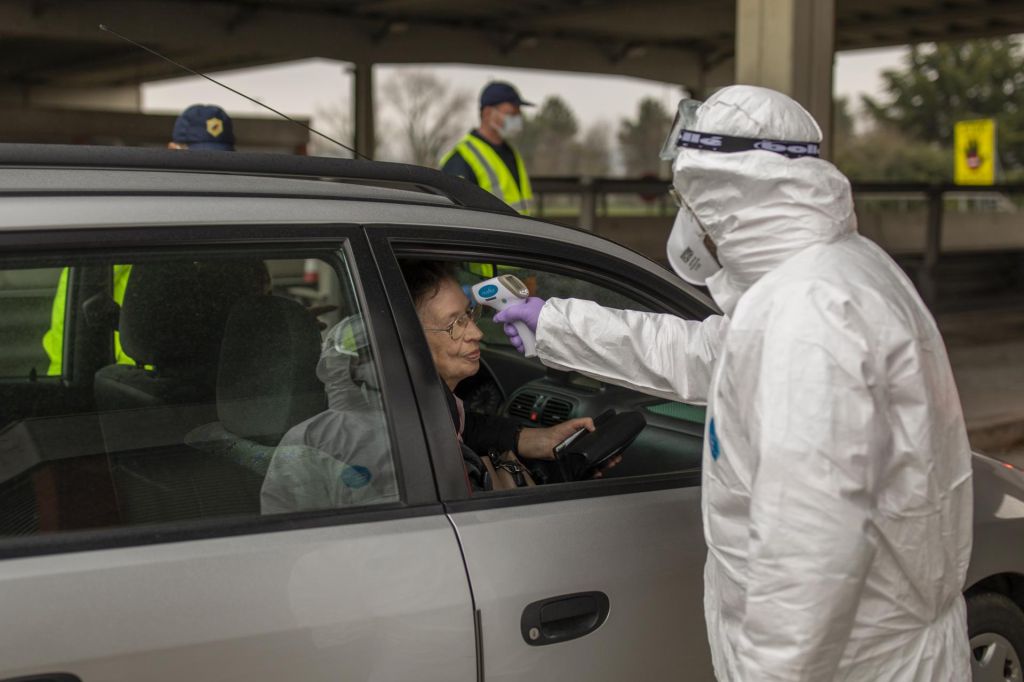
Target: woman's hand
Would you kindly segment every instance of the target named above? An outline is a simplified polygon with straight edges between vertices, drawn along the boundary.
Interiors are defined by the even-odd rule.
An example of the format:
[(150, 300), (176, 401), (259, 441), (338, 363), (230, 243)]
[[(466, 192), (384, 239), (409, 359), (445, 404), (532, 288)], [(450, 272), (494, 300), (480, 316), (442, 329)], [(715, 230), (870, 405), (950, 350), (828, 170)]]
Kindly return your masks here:
[(585, 428), (592, 432), (595, 428), (592, 418), (587, 417), (569, 420), (553, 426), (544, 428), (524, 428), (519, 435), (518, 452), (519, 456), (525, 459), (546, 460), (555, 460), (554, 447), (581, 428)]

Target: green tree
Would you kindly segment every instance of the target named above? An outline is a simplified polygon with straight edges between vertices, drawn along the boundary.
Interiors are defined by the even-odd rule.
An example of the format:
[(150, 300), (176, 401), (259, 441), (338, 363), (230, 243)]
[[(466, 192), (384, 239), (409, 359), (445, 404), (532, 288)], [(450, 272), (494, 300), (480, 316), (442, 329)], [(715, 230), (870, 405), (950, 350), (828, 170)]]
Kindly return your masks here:
[(579, 129), (579, 123), (574, 113), (565, 101), (556, 95), (544, 99), (535, 116), (524, 115), (524, 124), (522, 132), (513, 142), (524, 159), (530, 174), (535, 176), (568, 175), (577, 173), (578, 149), (576, 139)]
[(611, 163), (611, 151), (610, 147), (611, 133), (610, 127), (606, 122), (600, 121), (588, 128), (578, 144), (577, 163), (576, 173), (593, 177), (601, 177), (609, 174)]
[(952, 167), (950, 150), (934, 142), (926, 142), (913, 139), (890, 125), (877, 123), (865, 132), (857, 133), (855, 123), (855, 116), (850, 112), (848, 99), (838, 97), (834, 105), (833, 138), (834, 163), (853, 181), (903, 181), (938, 182), (951, 180)]
[(890, 127), (877, 127), (855, 137), (847, 144), (839, 144), (838, 138), (834, 150), (834, 162), (852, 181), (927, 182), (951, 181), (952, 173), (951, 151), (936, 144), (923, 142), (910, 139), (903, 133)]
[(953, 127), (957, 121), (974, 118), (994, 118), (997, 122), (997, 146), (1002, 167), (1008, 170), (1024, 168), (1024, 54), (1017, 39), (1008, 37), (912, 47), (901, 69), (884, 71), (886, 99), (862, 98), (866, 111), (875, 122), (906, 134), (918, 140), (952, 149)]
[(850, 110), (850, 101), (845, 97), (838, 97), (834, 99), (833, 108), (833, 117), (832, 134), (837, 145), (853, 138), (856, 135), (855, 116)]
[(672, 115), (661, 102), (653, 98), (644, 98), (639, 104), (636, 119), (623, 119), (619, 124), (618, 139), (627, 175), (638, 176), (650, 174), (667, 175), (668, 164), (660, 160), (658, 156), (665, 138), (672, 123)]

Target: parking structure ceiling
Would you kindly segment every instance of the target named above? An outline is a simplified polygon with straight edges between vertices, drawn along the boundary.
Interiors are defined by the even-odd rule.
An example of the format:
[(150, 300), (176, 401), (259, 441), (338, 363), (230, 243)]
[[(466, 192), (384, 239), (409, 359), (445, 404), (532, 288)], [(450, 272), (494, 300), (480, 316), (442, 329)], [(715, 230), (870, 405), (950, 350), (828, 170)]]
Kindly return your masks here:
[[(629, 75), (682, 84), (730, 82), (735, 40), (735, 4), (726, 0), (257, 0), (87, 0), (72, 2), (49, 0), (0, 0), (0, 84), (20, 86), (90, 87), (125, 85), (183, 75), (181, 71), (98, 29), (100, 23), (158, 49), (196, 69), (210, 71), (318, 57), (365, 63), (464, 63)], [(1024, 0), (837, 0), (837, 51), (1024, 32)]]

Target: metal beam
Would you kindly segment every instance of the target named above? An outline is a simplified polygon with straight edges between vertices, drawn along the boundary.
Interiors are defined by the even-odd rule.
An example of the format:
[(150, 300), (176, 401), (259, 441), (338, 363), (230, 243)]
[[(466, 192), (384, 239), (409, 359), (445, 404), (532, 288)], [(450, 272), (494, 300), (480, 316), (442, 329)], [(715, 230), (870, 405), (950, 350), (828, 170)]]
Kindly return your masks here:
[[(225, 55), (252, 55), (256, 45), (271, 60), (321, 57), (355, 62), (398, 63), (439, 62), (487, 64), (528, 68), (551, 69), (553, 55), (558, 55), (559, 70), (638, 76), (682, 84), (697, 80), (700, 56), (688, 43), (664, 41), (653, 43), (617, 62), (608, 52), (605, 37), (555, 30), (533, 36), (528, 44), (503, 53), (501, 36), (509, 32), (489, 26), (421, 19), (410, 20), (407, 31), (379, 37), (381, 19), (343, 13), (311, 10), (303, 6), (291, 11), (274, 6), (257, 10), (239, 24), (232, 24), (239, 4), (231, 2), (192, 2), (184, 0), (148, 0), (144, 3), (113, 0), (55, 5), (41, 15), (33, 14), (29, 0), (0, 2), (0, 35), (57, 39), (90, 40), (109, 43), (115, 39), (95, 28), (98, 23), (109, 21), (116, 30), (155, 48), (186, 56), (198, 45), (215, 46)], [(189, 31), (180, 31), (182, 16), (189, 16)]]
[[(709, 69), (726, 72), (735, 40), (733, 2), (714, 0), (529, 0), (516, 4), (464, 4), (450, 0), (319, 0), (91, 0), (87, 3), (0, 0), (0, 40), (38, 41), (42, 55), (67, 41), (116, 50), (124, 45), (96, 28), (101, 22), (201, 69), (236, 68), (317, 56), (359, 63), (463, 63), (636, 76), (706, 90), (711, 79), (703, 75)], [(842, 48), (872, 47), (924, 40), (1024, 31), (1024, 4), (1017, 0), (962, 0), (956, 4), (940, 0), (839, 0), (837, 45)], [(31, 59), (15, 74), (21, 82), (88, 85), (123, 84), (175, 76), (179, 73), (147, 56), (129, 53), (122, 59), (116, 54), (101, 55), (101, 69), (90, 56), (35, 68)]]

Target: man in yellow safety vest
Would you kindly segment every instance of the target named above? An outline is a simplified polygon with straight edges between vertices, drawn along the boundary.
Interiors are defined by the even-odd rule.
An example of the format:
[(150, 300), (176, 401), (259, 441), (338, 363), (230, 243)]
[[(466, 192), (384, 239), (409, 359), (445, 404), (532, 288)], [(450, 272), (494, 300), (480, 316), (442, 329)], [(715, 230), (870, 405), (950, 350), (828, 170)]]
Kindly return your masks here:
[[(234, 151), (235, 140), (232, 120), (223, 109), (215, 105), (194, 104), (185, 109), (176, 119), (172, 133), (172, 141), (167, 144), (169, 149), (192, 149), (222, 151)], [(51, 313), (51, 326), (42, 339), (42, 344), (49, 359), (48, 375), (61, 375), (63, 371), (63, 348), (69, 268), (64, 268), (60, 274)], [(123, 301), (132, 265), (117, 265), (112, 266), (112, 294), (114, 302), (120, 305)], [(114, 332), (114, 349), (115, 361), (119, 364), (136, 364), (122, 349), (118, 333)]]
[(465, 135), (441, 160), (441, 171), (458, 176), (475, 183), (500, 198), (523, 215), (530, 215), (534, 196), (521, 155), (506, 141), (508, 137), (520, 131), (523, 125), (520, 108), (534, 105), (523, 100), (512, 85), (502, 82), (490, 82), (483, 88), (480, 98), (480, 126)]

